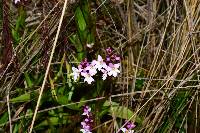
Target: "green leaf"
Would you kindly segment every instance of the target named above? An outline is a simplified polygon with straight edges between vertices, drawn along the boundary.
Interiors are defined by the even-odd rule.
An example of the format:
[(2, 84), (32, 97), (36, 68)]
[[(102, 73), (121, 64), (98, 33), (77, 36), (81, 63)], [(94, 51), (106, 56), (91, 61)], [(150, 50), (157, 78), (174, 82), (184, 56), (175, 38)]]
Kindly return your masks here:
[(72, 110), (78, 110), (76, 111), (80, 110), (79, 106), (75, 104), (71, 104), (73, 105), (67, 105), (66, 107)]
[(139, 80), (141, 79), (137, 79), (135, 84), (136, 88), (136, 91), (141, 91), (143, 86), (144, 86), (144, 80), (143, 79)]
[(20, 7), (19, 10), (19, 17), (17, 18), (15, 30), (18, 31), (21, 29), (23, 29), (25, 25), (26, 13), (23, 7)]
[(113, 110), (115, 116), (121, 118), (126, 119), (130, 119), (132, 115), (133, 117), (134, 113), (126, 107), (122, 106), (112, 106), (112, 109), (108, 112), (111, 113), (112, 113)]
[(12, 36), (16, 44), (17, 43), (18, 44), (20, 40), (20, 37), (18, 32), (13, 29), (12, 30)]
[(44, 78), (44, 74), (43, 74), (39, 76), (40, 77), (36, 79), (38, 80), (36, 80), (34, 85), (37, 86), (41, 83), (41, 80), (42, 82)]
[(64, 105), (68, 103), (68, 97), (66, 96), (58, 96), (57, 102), (62, 105)]
[(52, 97), (56, 100), (58, 99), (57, 96), (54, 84), (54, 79), (53, 81), (49, 75), (49, 77), (50, 85)]
[(24, 73), (26, 82), (28, 87), (31, 88), (32, 88), (33, 84), (33, 82), (32, 82), (30, 77), (29, 76), (27, 72)]
[(91, 26), (92, 23), (96, 21), (92, 21), (92, 14), (91, 16), (92, 13), (91, 12), (90, 1), (86, 0), (81, 0), (80, 3), (80, 7), (82, 11), (84, 17), (87, 24), (87, 25)]
[(0, 119), (0, 125), (6, 123), (8, 120), (8, 112), (5, 112), (1, 118)]
[(89, 44), (94, 43), (95, 39), (95, 36), (91, 33), (89, 33), (87, 37), (87, 44)]
[[(58, 98), (57, 102), (62, 105), (65, 105), (69, 103), (69, 101), (68, 96), (58, 96)], [(78, 105), (74, 104), (70, 105), (67, 105), (66, 107), (73, 110), (79, 110), (80, 108)]]
[(72, 42), (75, 47), (77, 51), (78, 52), (82, 52), (83, 51), (83, 47), (81, 43), (77, 34), (75, 34), (69, 37), (69, 38), (71, 42)]
[(31, 97), (32, 96), (28, 93), (26, 93), (24, 94), (19, 96), (15, 98), (13, 98), (9, 101), (13, 103), (26, 102), (30, 101)]
[(81, 7), (77, 7), (76, 11), (75, 12), (75, 18), (78, 24), (79, 29), (82, 31), (84, 31), (86, 28), (86, 23), (82, 12), (80, 8)]
[[(104, 107), (109, 106), (110, 106), (110, 102), (107, 100), (106, 100), (103, 105)], [(112, 106), (119, 106), (119, 103), (113, 102), (112, 103), (111, 102)]]
[(78, 60), (81, 61), (83, 60), (85, 56), (85, 52), (81, 52), (79, 53), (78, 54)]
[(59, 72), (57, 72), (57, 73), (53, 80), (55, 83), (59, 78), (59, 77), (63, 76), (63, 68), (62, 70), (65, 59), (65, 54), (63, 54), (63, 58), (62, 56), (60, 67)]
[(73, 93), (74, 89), (74, 87), (72, 85), (71, 90), (68, 94), (68, 101), (71, 101), (74, 91)]
[(190, 96), (190, 92), (180, 91), (172, 98), (170, 105), (169, 111), (165, 114), (165, 119), (164, 117), (163, 123), (158, 130), (158, 132), (167, 133), (172, 130), (174, 126), (176, 127), (177, 122), (180, 123), (179, 121), (181, 121), (181, 123), (183, 119), (184, 119), (182, 115), (181, 117), (181, 113), (185, 114), (184, 113), (184, 108), (188, 106), (185, 105), (187, 105), (188, 99)]
[(75, 46), (76, 44), (76, 34), (72, 35), (69, 37), (69, 38), (72, 44), (73, 43)]
[(16, 123), (14, 126), (13, 133), (18, 133), (19, 129), (19, 125)]
[(108, 114), (108, 113), (110, 109), (109, 107), (103, 109), (102, 110), (99, 114), (100, 119), (101, 118), (106, 114)]
[[(112, 108), (111, 106), (108, 112), (110, 113), (108, 114), (112, 116), (113, 112), (114, 114), (117, 118), (126, 119), (130, 119), (134, 114), (130, 109), (124, 106), (120, 106), (118, 103), (114, 102), (111, 103), (112, 104)], [(136, 118), (136, 122), (141, 123), (142, 123), (142, 122), (141, 118), (137, 117)], [(106, 106), (105, 107), (110, 105), (110, 103), (109, 101), (105, 101), (104, 105), (102, 106)]]
[(59, 123), (59, 118), (57, 117), (52, 117), (48, 118), (48, 120), (45, 120), (43, 121), (34, 128), (36, 129), (41, 128), (45, 126), (52, 125), (58, 125)]
[(26, 12), (22, 6), (19, 8), (18, 7), (19, 11), (19, 16), (17, 18), (15, 27), (12, 29), (12, 34), (14, 41), (14, 46), (15, 46), (19, 43), (20, 39), (20, 34), (24, 29), (25, 26)]
[(59, 115), (59, 116), (63, 116), (63, 120), (62, 120), (58, 117), (47, 117), (49, 118), (43, 121), (37, 125), (36, 125), (35, 129), (40, 129), (45, 127), (46, 126), (55, 126), (61, 124), (66, 124), (67, 122), (67, 117), (66, 116), (70, 114), (64, 113), (60, 114)]

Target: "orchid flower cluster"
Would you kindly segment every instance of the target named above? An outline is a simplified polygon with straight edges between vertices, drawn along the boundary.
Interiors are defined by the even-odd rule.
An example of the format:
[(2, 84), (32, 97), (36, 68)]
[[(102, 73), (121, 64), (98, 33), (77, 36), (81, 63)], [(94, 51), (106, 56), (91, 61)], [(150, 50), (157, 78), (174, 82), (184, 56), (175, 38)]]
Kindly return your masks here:
[(81, 123), (81, 127), (82, 127), (80, 131), (83, 133), (93, 133), (91, 132), (92, 128), (93, 121), (92, 117), (91, 108), (90, 107), (85, 105), (83, 109), (83, 114), (82, 114), (85, 118), (84, 119)]
[(119, 67), (120, 69), (120, 57), (113, 53), (113, 51), (110, 47), (106, 49), (106, 59), (103, 59), (99, 54), (97, 60), (94, 60), (90, 63), (85, 59), (82, 61), (78, 67), (79, 68), (73, 67), (72, 68), (73, 73), (71, 74), (76, 82), (80, 75), (84, 77), (84, 82), (88, 82), (86, 83), (91, 84), (94, 80), (93, 76), (95, 76), (99, 71), (102, 75), (102, 79), (104, 80), (109, 76), (117, 77), (117, 76), (120, 72)]
[(136, 125), (132, 122), (130, 121), (127, 122), (126, 120), (125, 123), (128, 123), (120, 130), (124, 133), (134, 133), (134, 130), (131, 129), (135, 128)]

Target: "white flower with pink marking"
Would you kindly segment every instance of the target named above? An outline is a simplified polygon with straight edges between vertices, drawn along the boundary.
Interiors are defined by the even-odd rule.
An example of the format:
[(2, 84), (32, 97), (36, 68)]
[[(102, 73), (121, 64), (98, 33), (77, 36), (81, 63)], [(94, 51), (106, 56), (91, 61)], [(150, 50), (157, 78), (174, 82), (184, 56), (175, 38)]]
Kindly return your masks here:
[(73, 77), (75, 82), (79, 77), (80, 75), (80, 70), (74, 67), (72, 67), (72, 69), (73, 73), (71, 74)]
[(101, 69), (102, 74), (103, 72), (102, 79), (105, 80), (106, 79), (108, 74), (107, 70), (103, 69)]
[(128, 130), (125, 128), (123, 128), (120, 130), (124, 133), (134, 133), (134, 130)]
[(115, 64), (109, 63), (109, 65), (106, 70), (108, 71), (108, 75), (111, 76), (117, 77), (118, 73), (120, 73), (119, 69), (120, 65), (119, 63), (117, 64)]
[(105, 63), (100, 55), (98, 55), (98, 57), (97, 61), (95, 60), (94, 59), (95, 67), (95, 68), (99, 70), (99, 72), (102, 68), (106, 68), (107, 67), (106, 63)]
[(96, 70), (94, 62), (93, 61), (90, 65), (85, 68), (86, 71), (89, 71), (89, 73), (92, 77), (93, 76), (97, 73), (97, 70)]
[(14, 0), (14, 3), (16, 4), (21, 1), (19, 0)]
[(91, 84), (94, 80), (90, 73), (85, 72), (81, 72), (81, 75), (85, 78), (84, 81), (84, 82), (88, 82), (86, 83)]

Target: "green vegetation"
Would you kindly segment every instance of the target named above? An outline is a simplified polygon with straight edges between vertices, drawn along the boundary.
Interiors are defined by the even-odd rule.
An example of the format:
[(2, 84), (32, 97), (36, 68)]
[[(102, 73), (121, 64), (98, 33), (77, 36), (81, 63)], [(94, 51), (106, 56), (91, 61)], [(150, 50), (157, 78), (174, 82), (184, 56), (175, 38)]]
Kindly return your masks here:
[[(120, 133), (121, 128), (125, 126), (124, 122), (130, 121), (135, 124), (134, 131), (138, 133), (198, 133), (200, 130), (200, 118), (199, 114), (200, 108), (199, 102), (200, 64), (200, 4), (199, 0), (124, 0), (50, 0), (22, 0), (16, 4), (10, 1), (2, 0), (0, 3), (1, 7), (0, 28), (1, 33), (0, 42), (0, 132), (26, 133), (30, 132), (67, 133), (79, 133), (81, 128), (81, 123), (84, 119), (83, 112), (83, 107), (87, 105), (91, 107), (92, 133)], [(97, 70), (93, 75), (85, 68), (95, 60), (99, 60), (99, 55), (101, 55), (104, 62), (110, 69), (104, 68)], [(74, 69), (76, 68), (82, 72), (77, 72), (77, 78), (75, 81)], [(94, 80), (91, 79), (85, 80), (87, 76), (91, 76)], [(102, 74), (106, 74), (105, 81), (102, 77)], [(120, 63), (120, 66), (111, 66)], [(82, 63), (88, 63), (85, 67)], [(89, 73), (90, 75), (84, 75), (85, 73)], [(88, 81), (92, 81), (90, 85)], [(117, 73), (119, 68), (120, 73)], [(110, 55), (109, 50), (112, 51)]]

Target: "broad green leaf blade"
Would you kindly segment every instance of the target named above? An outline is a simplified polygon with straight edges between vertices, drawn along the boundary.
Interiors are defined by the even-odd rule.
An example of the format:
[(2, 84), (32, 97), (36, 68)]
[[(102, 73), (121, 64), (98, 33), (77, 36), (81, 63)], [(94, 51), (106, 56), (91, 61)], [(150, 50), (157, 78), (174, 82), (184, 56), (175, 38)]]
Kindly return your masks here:
[(86, 23), (82, 12), (80, 8), (81, 7), (77, 7), (76, 11), (75, 12), (75, 17), (76, 19), (80, 30), (83, 31), (86, 29)]
[(1, 118), (0, 119), (0, 125), (6, 123), (8, 120), (8, 112), (5, 112)]
[(13, 133), (18, 133), (19, 129), (19, 124), (16, 123), (14, 126)]
[(28, 87), (31, 88), (33, 86), (33, 82), (32, 82), (30, 77), (26, 71), (24, 74), (26, 82)]
[[(128, 108), (124, 106), (120, 106), (118, 103), (114, 102), (111, 103), (112, 104), (112, 108), (110, 107), (109, 111), (108, 111), (110, 116), (111, 115), (114, 113), (115, 116), (119, 118), (126, 119), (130, 119), (134, 114), (134, 112), (133, 112)], [(102, 106), (106, 106), (105, 107), (110, 105), (110, 103), (109, 101), (105, 101), (104, 105)], [(136, 122), (140, 123), (143, 121), (138, 117), (136, 117)]]
[(126, 107), (122, 106), (112, 106), (112, 109), (110, 109), (109, 113), (113, 114), (112, 113), (113, 110), (115, 116), (123, 119), (129, 119), (135, 114), (133, 112)]
[(26, 102), (30, 101), (31, 97), (31, 94), (26, 93), (24, 94), (19, 96), (15, 98), (13, 98), (9, 101), (13, 103)]
[(78, 60), (81, 61), (83, 60), (85, 56), (85, 52), (81, 52), (79, 53), (78, 54)]
[(89, 33), (87, 37), (87, 44), (92, 44), (93, 43), (94, 45), (95, 39), (95, 38), (94, 34), (90, 33)]
[(18, 44), (20, 40), (20, 37), (18, 32), (13, 29), (12, 30), (12, 36), (14, 40), (15, 43)]

